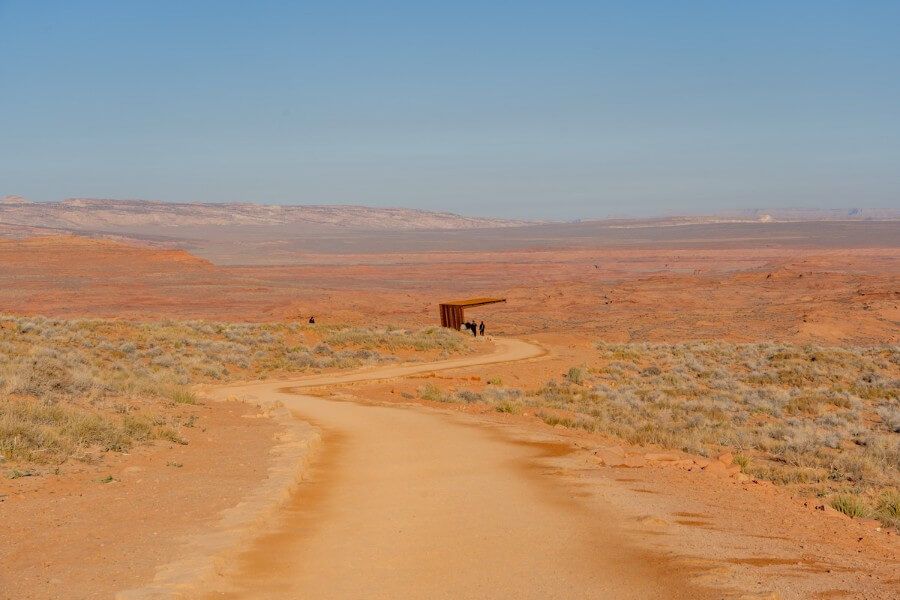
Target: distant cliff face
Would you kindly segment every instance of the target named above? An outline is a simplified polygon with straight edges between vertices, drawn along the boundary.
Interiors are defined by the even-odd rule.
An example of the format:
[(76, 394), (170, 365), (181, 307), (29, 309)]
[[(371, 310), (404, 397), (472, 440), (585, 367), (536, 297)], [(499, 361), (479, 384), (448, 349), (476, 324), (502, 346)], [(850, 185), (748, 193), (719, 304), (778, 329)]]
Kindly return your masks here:
[(101, 230), (105, 231), (130, 230), (139, 227), (169, 228), (213, 226), (267, 226), (334, 227), (344, 229), (402, 230), (419, 229), (449, 230), (516, 226), (526, 224), (522, 221), (466, 217), (450, 213), (398, 208), (378, 208), (358, 206), (337, 206), (317, 205), (295, 206), (248, 204), (171, 203), (139, 200), (76, 199), (47, 203), (31, 203), (17, 196), (8, 196), (0, 202), (0, 223), (14, 225), (82, 231)]

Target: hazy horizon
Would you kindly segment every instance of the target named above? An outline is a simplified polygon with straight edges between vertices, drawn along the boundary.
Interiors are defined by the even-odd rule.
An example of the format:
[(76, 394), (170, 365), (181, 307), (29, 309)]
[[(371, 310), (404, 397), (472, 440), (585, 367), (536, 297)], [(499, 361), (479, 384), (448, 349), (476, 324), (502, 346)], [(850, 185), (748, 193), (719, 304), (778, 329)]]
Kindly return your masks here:
[(46, 204), (64, 202), (68, 200), (88, 200), (130, 202), (148, 202), (178, 205), (248, 205), (298, 207), (354, 207), (410, 210), (420, 210), (438, 213), (450, 213), (465, 217), (472, 217), (490, 219), (506, 219), (539, 222), (551, 222), (570, 223), (595, 220), (638, 219), (661, 219), (683, 217), (687, 218), (702, 217), (734, 217), (753, 212), (778, 214), (795, 211), (803, 211), (827, 213), (833, 211), (843, 212), (860, 211), (888, 211), (893, 214), (892, 218), (900, 217), (900, 207), (885, 207), (847, 206), (828, 208), (793, 206), (774, 207), (762, 206), (745, 208), (725, 209), (716, 211), (694, 212), (671, 210), (639, 213), (635, 212), (610, 213), (602, 215), (553, 219), (534, 217), (530, 218), (513, 215), (504, 216), (486, 213), (477, 215), (438, 207), (428, 208), (398, 205), (388, 205), (378, 206), (355, 203), (331, 204), (237, 201), (177, 201), (146, 198), (92, 198), (80, 196), (73, 196), (52, 200), (36, 200), (17, 194), (2, 194), (0, 198), (0, 205), (5, 198), (21, 198), (29, 203)]
[(275, 2), (120, 3), (105, 1), (36, 3), (0, 0), (0, 134), (0, 187), (34, 201), (56, 201), (71, 197), (160, 199), (164, 201), (405, 207), (489, 217), (558, 220), (712, 214), (738, 210), (785, 208), (897, 208), (900, 202), (900, 93), (900, 40), (895, 33), (900, 5), (891, 2), (693, 3), (689, 6), (655, 2), (627, 6), (596, 2), (520, 3), (514, 5), (398, 3), (388, 8), (367, 3), (290, 6)]

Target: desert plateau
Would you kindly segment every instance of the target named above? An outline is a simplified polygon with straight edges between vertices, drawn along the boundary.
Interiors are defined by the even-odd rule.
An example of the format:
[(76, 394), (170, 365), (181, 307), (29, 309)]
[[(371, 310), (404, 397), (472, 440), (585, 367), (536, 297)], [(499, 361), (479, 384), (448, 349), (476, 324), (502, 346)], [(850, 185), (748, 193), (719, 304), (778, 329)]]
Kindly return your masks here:
[(900, 168), (900, 2), (618, 2), (567, 0), (552, 2), (153, 2), (0, 0), (0, 600), (900, 600)]
[[(163, 240), (137, 239), (129, 231), (8, 233), (0, 242), (2, 362), (2, 587), (4, 598), (105, 597), (135, 598), (482, 597), (487, 586), (505, 597), (892, 598), (897, 588), (900, 291), (900, 220), (665, 223), (635, 223), (604, 237), (610, 223), (479, 225), (435, 230), (430, 219), (410, 227), (319, 225), (320, 250), (304, 249), (303, 234), (254, 229), (213, 241), (173, 226)], [(487, 324), (484, 337), (440, 328), (438, 303), (469, 296), (503, 297), (507, 302), (467, 310), (466, 317)]]

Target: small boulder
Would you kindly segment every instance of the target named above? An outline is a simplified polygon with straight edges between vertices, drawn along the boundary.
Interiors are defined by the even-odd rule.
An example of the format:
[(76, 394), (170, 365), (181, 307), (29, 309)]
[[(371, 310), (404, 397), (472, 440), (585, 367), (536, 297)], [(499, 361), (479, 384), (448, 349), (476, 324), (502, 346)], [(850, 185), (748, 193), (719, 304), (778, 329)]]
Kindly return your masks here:
[(703, 471), (709, 473), (720, 475), (726, 475), (728, 474), (726, 465), (720, 462), (716, 461), (712, 461), (704, 467), (703, 466)]

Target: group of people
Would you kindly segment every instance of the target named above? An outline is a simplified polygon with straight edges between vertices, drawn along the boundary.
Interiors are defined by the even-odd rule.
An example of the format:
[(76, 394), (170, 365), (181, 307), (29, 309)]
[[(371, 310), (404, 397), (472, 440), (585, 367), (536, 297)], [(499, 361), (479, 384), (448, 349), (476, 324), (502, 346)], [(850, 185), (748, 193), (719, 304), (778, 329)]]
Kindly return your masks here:
[(466, 322), (463, 324), (464, 328), (472, 332), (473, 336), (477, 336), (479, 335), (484, 336), (485, 329), (485, 325), (483, 321), (477, 324), (473, 321), (469, 322)]

